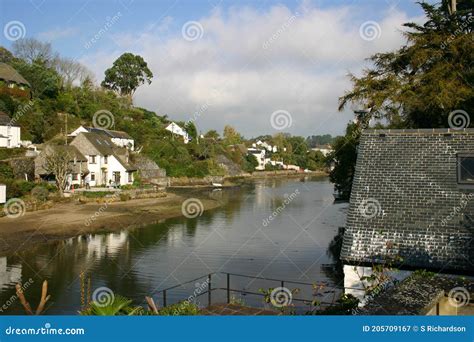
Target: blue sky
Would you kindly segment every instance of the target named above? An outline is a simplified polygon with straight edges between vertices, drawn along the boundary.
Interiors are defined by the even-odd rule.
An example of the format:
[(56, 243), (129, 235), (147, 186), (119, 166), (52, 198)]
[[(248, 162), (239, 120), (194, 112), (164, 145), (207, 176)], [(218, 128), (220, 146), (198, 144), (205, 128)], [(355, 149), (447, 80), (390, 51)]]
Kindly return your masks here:
[[(272, 126), (271, 117), (275, 111), (289, 112), (291, 124), (283, 130), (300, 135), (331, 133), (340, 135), (351, 116), (350, 109), (343, 113), (337, 113), (337, 97), (350, 87), (346, 76), (349, 71), (358, 73), (365, 65), (364, 58), (375, 52), (394, 49), (404, 41), (399, 33), (400, 25), (407, 20), (423, 20), (419, 6), (412, 0), (317, 1), (202, 1), (180, 0), (161, 1), (143, 0), (88, 1), (82, 0), (61, 1), (55, 0), (0, 0), (0, 22), (2, 29), (12, 22), (20, 22), (24, 27), (23, 36), (49, 41), (61, 55), (75, 58), (90, 68), (100, 83), (104, 71), (121, 53), (129, 51), (143, 55), (156, 75), (151, 86), (144, 86), (137, 91), (135, 98), (136, 104), (180, 120), (195, 120), (200, 130), (216, 129), (221, 130), (227, 122), (247, 136), (276, 133), (281, 127)], [(375, 25), (375, 39), (361, 39), (361, 25)], [(187, 24), (198, 30), (197, 37), (185, 38), (183, 31)], [(3, 33), (0, 44), (9, 48), (12, 43)]]

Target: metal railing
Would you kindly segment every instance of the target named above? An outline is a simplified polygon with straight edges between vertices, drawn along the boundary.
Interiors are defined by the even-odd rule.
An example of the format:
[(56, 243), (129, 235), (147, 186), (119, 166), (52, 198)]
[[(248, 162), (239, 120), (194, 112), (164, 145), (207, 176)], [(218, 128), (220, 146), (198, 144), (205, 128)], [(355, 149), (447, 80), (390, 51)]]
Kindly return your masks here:
[[(318, 301), (318, 306), (327, 306), (334, 305), (338, 291), (342, 293), (345, 289), (341, 287), (328, 286), (323, 283), (311, 283), (263, 277), (246, 275), (242, 274), (225, 272), (214, 272), (193, 279), (155, 292), (155, 294), (161, 294), (162, 298), (162, 306), (164, 307), (168, 306), (168, 296), (170, 291), (176, 289), (203, 279), (207, 281), (207, 286), (206, 290), (189, 296), (190, 297), (196, 298), (207, 295), (207, 307), (211, 306), (213, 303), (213, 292), (218, 291), (225, 291), (225, 300), (228, 304), (231, 303), (232, 298), (232, 294), (253, 295), (263, 297), (267, 296), (263, 293), (247, 289), (231, 288), (231, 278), (243, 278), (252, 279), (252, 281), (260, 280), (274, 283), (281, 287), (285, 287), (293, 285), (298, 286), (309, 286), (312, 294), (315, 285), (322, 285), (327, 289), (324, 294), (333, 293), (332, 301)], [(294, 296), (291, 301), (302, 303), (308, 306), (310, 311), (314, 309), (313, 302), (315, 298), (299, 298)], [(217, 285), (213, 287), (213, 281), (218, 277), (222, 280), (220, 276), (224, 276), (225, 286), (221, 286)], [(351, 288), (355, 290), (362, 290), (359, 288)]]

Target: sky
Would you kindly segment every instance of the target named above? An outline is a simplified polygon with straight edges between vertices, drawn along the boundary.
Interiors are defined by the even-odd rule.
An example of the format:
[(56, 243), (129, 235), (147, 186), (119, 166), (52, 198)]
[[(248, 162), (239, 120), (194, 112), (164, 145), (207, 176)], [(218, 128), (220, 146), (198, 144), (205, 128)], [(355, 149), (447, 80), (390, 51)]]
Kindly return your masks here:
[(401, 33), (403, 22), (424, 22), (421, 7), (411, 0), (305, 0), (299, 1), (151, 0), (0, 0), (1, 45), (10, 48), (13, 41), (21, 37), (30, 37), (52, 43), (54, 49), (63, 56), (74, 58), (88, 67), (94, 73), (97, 84), (103, 80), (104, 71), (124, 52), (139, 54), (145, 59), (154, 75), (151, 85), (142, 85), (134, 94), (134, 104), (175, 120), (193, 121), (202, 133), (212, 129), (221, 131), (226, 124), (233, 126), (246, 137), (287, 132), (295, 135), (342, 134), (347, 124), (353, 117), (353, 107), (338, 112), (338, 97), (351, 88), (348, 72), (358, 75), (369, 65), (365, 59), (374, 53), (395, 50), (406, 42)]

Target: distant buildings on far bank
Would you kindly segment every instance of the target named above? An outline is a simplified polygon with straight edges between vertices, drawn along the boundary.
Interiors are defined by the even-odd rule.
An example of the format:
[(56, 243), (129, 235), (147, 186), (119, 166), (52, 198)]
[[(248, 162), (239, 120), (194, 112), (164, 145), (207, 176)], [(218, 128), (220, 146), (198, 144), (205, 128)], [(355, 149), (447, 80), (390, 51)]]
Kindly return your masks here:
[(318, 151), (322, 153), (325, 157), (330, 154), (333, 150), (331, 146), (332, 145), (326, 144), (324, 145), (316, 145), (315, 147), (311, 148), (311, 150), (316, 151)]

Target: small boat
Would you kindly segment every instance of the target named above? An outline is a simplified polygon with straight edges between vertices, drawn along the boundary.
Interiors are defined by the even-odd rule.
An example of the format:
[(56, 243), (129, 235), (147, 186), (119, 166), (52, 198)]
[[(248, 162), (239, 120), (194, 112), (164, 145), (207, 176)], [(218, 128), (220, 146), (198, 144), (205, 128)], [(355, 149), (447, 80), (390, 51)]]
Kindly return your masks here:
[(214, 183), (213, 181), (212, 185), (213, 187), (220, 188), (223, 186), (221, 183)]

